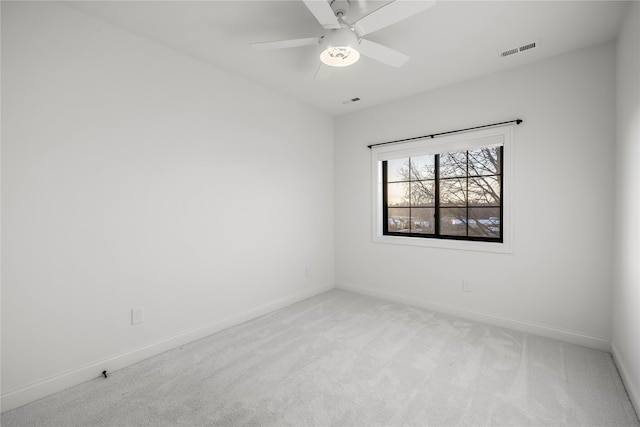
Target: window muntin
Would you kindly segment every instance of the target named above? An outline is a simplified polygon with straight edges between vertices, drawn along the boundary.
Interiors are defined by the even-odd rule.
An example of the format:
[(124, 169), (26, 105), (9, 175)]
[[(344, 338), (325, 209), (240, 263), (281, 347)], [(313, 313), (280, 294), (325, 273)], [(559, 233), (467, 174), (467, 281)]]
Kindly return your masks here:
[(502, 242), (502, 175), (502, 146), (489, 146), (468, 150), (401, 158), (382, 162), (384, 226), (383, 234), (419, 237), (491, 241)]

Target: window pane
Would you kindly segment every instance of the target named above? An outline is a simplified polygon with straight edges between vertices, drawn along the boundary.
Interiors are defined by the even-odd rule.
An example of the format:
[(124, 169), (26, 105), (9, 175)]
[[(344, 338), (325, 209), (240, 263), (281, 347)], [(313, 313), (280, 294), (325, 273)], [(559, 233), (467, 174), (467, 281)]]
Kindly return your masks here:
[(426, 180), (435, 178), (435, 157), (436, 156), (432, 155), (424, 156), (414, 157), (410, 158), (411, 180)]
[(387, 206), (391, 207), (394, 206), (410, 206), (410, 182), (402, 182), (400, 183), (391, 183), (387, 184)]
[(416, 181), (411, 183), (411, 206), (435, 206), (435, 181), (431, 180), (432, 181)]
[(493, 208), (469, 208), (469, 236), (493, 238), (500, 238), (500, 232), (501, 223), (500, 212), (500, 208), (497, 207)]
[(485, 148), (476, 149), (468, 151), (469, 167), (469, 176), (495, 175), (500, 173), (500, 147), (487, 147)]
[(466, 195), (466, 178), (461, 179), (452, 179), (440, 180), (440, 195), (439, 199), (442, 206), (463, 206), (467, 204)]
[(409, 158), (400, 158), (402, 159), (388, 160), (387, 163), (387, 182), (409, 181)]
[(410, 232), (410, 208), (389, 208), (388, 211), (388, 232)]
[(411, 230), (413, 233), (428, 234), (435, 234), (435, 208), (411, 208)]
[(467, 155), (466, 151), (461, 152), (441, 153), (439, 162), (440, 170), (440, 178), (462, 177), (467, 175)]
[(440, 235), (461, 236), (466, 236), (467, 232), (466, 221), (467, 221), (465, 208), (442, 208), (440, 211)]
[(502, 175), (501, 167), (503, 146), (474, 148), (467, 150), (446, 152), (435, 155), (427, 154), (410, 157), (406, 151), (403, 158), (383, 161), (386, 173), (384, 185), (384, 211), (386, 215), (385, 234), (399, 234), (423, 238), (438, 237), (452, 239), (496, 241), (502, 238)]
[(469, 178), (468, 199), (469, 205), (491, 205), (495, 206), (500, 204), (500, 178), (496, 176), (482, 176), (484, 177)]

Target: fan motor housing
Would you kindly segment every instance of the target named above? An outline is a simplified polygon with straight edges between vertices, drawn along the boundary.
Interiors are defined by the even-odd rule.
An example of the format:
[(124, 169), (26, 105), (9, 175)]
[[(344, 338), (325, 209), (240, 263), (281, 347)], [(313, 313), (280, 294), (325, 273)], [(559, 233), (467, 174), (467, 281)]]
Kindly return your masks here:
[(357, 47), (359, 43), (359, 39), (355, 31), (351, 28), (345, 27), (347, 28), (334, 29), (330, 30), (322, 37), (321, 44), (324, 50), (329, 47), (342, 46)]

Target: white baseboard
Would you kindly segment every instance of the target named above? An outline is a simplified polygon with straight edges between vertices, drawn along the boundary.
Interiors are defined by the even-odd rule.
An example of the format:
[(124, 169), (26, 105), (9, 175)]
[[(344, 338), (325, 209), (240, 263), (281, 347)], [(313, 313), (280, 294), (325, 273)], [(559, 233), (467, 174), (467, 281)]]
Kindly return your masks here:
[(611, 342), (611, 351), (613, 358), (621, 377), (627, 391), (627, 393), (632, 403), (639, 418), (640, 418), (640, 391), (638, 388), (640, 384), (634, 381), (630, 375), (623, 358), (621, 358), (615, 342)]
[(205, 337), (228, 328), (256, 318), (334, 288), (334, 284), (325, 285), (252, 309), (229, 318), (214, 322), (150, 344), (91, 363), (19, 389), (8, 392), (1, 395), (0, 405), (2, 412), (19, 407), (71, 387), (94, 379), (103, 371), (112, 372), (126, 367), (169, 350)]
[(557, 329), (547, 326), (494, 315), (490, 314), (432, 302), (416, 298), (383, 291), (373, 290), (353, 285), (341, 283), (336, 283), (336, 288), (372, 296), (423, 308), (464, 318), (507, 328), (591, 348), (607, 352), (611, 351), (610, 341), (603, 339), (586, 335), (573, 331)]

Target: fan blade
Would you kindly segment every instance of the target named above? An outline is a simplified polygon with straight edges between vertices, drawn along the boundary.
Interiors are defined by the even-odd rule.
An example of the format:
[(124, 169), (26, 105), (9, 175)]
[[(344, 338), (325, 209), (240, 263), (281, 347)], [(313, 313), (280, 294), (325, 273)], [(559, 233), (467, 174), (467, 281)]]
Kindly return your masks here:
[(262, 50), (277, 49), (298, 47), (302, 46), (319, 45), (321, 38), (319, 37), (313, 37), (311, 38), (295, 39), (278, 41), (250, 43), (251, 46), (257, 49)]
[(315, 17), (320, 24), (326, 29), (337, 29), (341, 28), (340, 24), (331, 7), (329, 3), (325, 0), (303, 0), (307, 7)]
[(320, 62), (320, 64), (315, 75), (315, 80), (322, 80), (326, 79), (330, 77), (332, 73), (332, 67), (327, 65), (322, 62)]
[(376, 10), (375, 10), (352, 24), (359, 36), (363, 36), (367, 34), (378, 30), (410, 17), (435, 5), (436, 1), (430, 0), (396, 0)]
[(410, 57), (402, 53), (377, 43), (361, 38), (358, 50), (361, 54), (383, 63), (397, 68), (402, 66)]

